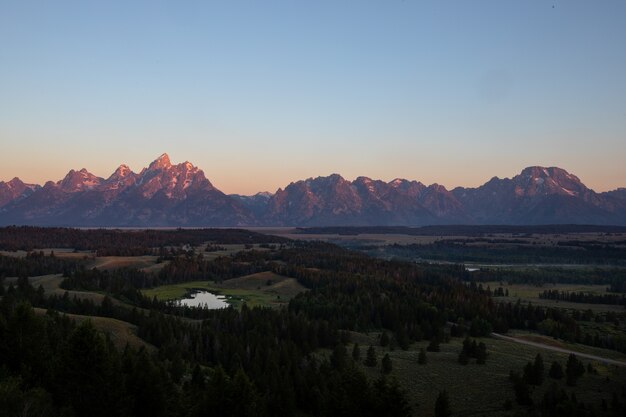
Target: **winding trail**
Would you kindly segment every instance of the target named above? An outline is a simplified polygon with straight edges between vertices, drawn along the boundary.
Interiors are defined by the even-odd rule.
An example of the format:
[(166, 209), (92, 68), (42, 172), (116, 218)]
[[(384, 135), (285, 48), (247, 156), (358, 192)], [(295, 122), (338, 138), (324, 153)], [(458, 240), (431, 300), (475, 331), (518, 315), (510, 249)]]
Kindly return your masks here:
[(491, 333), (492, 337), (512, 342), (531, 346), (554, 351), (567, 354), (573, 354), (579, 357), (593, 360), (601, 362), (608, 364), (622, 367), (626, 367), (626, 362), (584, 353), (562, 348), (539, 343), (495, 333)]

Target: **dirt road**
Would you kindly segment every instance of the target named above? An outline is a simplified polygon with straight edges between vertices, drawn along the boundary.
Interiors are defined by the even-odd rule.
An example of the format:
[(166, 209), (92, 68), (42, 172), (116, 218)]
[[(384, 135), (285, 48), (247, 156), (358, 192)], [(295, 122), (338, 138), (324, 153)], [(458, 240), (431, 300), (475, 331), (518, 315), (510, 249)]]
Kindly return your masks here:
[(571, 350), (539, 343), (495, 333), (491, 333), (492, 337), (513, 342), (540, 348), (550, 350), (567, 354), (574, 354), (580, 358), (584, 358), (593, 360), (616, 366), (626, 367), (626, 362), (598, 356), (579, 352)]

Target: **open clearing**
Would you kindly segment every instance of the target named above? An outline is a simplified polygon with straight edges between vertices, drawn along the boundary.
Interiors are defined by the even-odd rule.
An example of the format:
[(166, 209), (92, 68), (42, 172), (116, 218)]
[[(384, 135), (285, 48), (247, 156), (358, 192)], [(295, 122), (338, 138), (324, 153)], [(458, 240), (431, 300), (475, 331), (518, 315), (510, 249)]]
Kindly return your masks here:
[(193, 289), (206, 290), (229, 297), (228, 302), (238, 308), (245, 302), (249, 307), (262, 306), (276, 307), (287, 304), (295, 295), (306, 290), (297, 280), (275, 274), (271, 272), (263, 272), (227, 280), (220, 283), (209, 281), (196, 281), (162, 286), (142, 291), (145, 295), (162, 300), (168, 300), (179, 299)]
[(529, 284), (510, 284), (505, 281), (493, 281), (481, 283), (485, 289), (488, 285), (492, 291), (500, 287), (509, 291), (509, 297), (494, 297), (494, 301), (499, 302), (509, 302), (514, 303), (519, 299), (525, 303), (530, 302), (534, 305), (549, 307), (583, 311), (589, 309), (596, 313), (601, 313), (611, 311), (625, 313), (626, 309), (620, 305), (581, 303), (577, 303), (559, 300), (544, 299), (539, 298), (539, 294), (546, 290), (555, 290), (567, 292), (579, 292), (590, 293), (600, 295), (618, 293), (611, 293), (606, 291), (607, 285), (556, 284), (545, 284), (540, 286)]
[[(114, 345), (119, 349), (124, 349), (127, 344), (136, 349), (143, 347), (152, 352), (157, 350), (155, 347), (137, 336), (137, 326), (124, 321), (106, 317), (77, 315), (73, 314), (59, 313), (68, 317), (76, 322), (81, 323), (87, 320), (91, 321), (93, 325), (96, 329), (109, 336)], [(45, 315), (47, 310), (40, 308), (35, 308), (35, 313), (39, 315)]]
[(219, 257), (232, 255), (242, 251), (252, 250), (261, 251), (266, 251), (271, 249), (265, 248), (258, 244), (247, 245), (243, 244), (217, 244), (218, 247), (223, 248), (223, 250), (211, 251), (206, 251), (205, 249), (214, 244), (208, 243), (209, 244), (202, 245), (196, 248), (195, 253), (198, 254), (202, 254), (203, 258), (209, 260), (213, 260)]
[(584, 353), (552, 345), (545, 344), (544, 342), (533, 337), (512, 337), (494, 333), (493, 336), (499, 339), (536, 347), (542, 349), (569, 354), (573, 353), (580, 357), (609, 365), (615, 365), (623, 368), (626, 367), (626, 362), (612, 359), (601, 356)]
[[(60, 288), (60, 285), (63, 280), (62, 274), (53, 274), (40, 276), (28, 277), (29, 281), (34, 288), (38, 288), (40, 284), (47, 296), (55, 295), (63, 297), (66, 292), (70, 298), (75, 298), (83, 300), (89, 300), (97, 304), (101, 304), (103, 299), (105, 298), (105, 294), (87, 291), (67, 290)], [(114, 305), (131, 308), (133, 307), (112, 297), (109, 297)], [(5, 282), (7, 284), (16, 282), (18, 278), (12, 277), (6, 279)]]
[[(556, 381), (547, 377), (547, 370), (553, 361), (558, 361), (564, 366), (567, 360), (568, 354), (543, 349), (543, 348), (490, 338), (479, 338), (487, 345), (488, 357), (485, 365), (477, 365), (473, 359), (466, 366), (459, 364), (458, 357), (462, 347), (462, 339), (454, 338), (448, 343), (441, 343), (441, 352), (427, 352), (427, 364), (423, 365), (418, 364), (419, 348), (426, 348), (428, 342), (414, 343), (408, 351), (392, 350), (378, 346), (378, 333), (368, 334), (352, 333), (352, 339), (360, 345), (362, 359), (369, 345), (377, 346), (378, 367), (374, 368), (363, 367), (373, 379), (381, 375), (380, 362), (385, 353), (389, 353), (393, 366), (391, 377), (396, 379), (407, 392), (416, 416), (433, 416), (435, 398), (443, 389), (448, 390), (453, 416), (511, 416), (525, 409), (516, 404), (512, 384), (509, 380), (509, 374), (511, 370), (521, 371), (526, 363), (533, 360), (537, 352), (542, 355), (546, 369), (546, 378), (542, 386), (534, 388), (532, 396), (535, 402), (539, 402), (551, 384), (555, 383), (571, 392), (573, 388), (565, 386), (564, 380)], [(575, 391), (578, 399), (598, 406), (602, 398), (610, 401), (614, 389), (619, 386), (615, 381), (626, 383), (626, 373), (623, 368), (604, 364), (591, 360), (580, 358), (585, 365), (591, 362), (599, 374), (593, 375), (586, 373), (579, 380)], [(512, 400), (513, 410), (504, 411), (503, 404), (506, 399)], [(590, 348), (599, 356), (603, 356), (604, 350)], [(470, 412), (461, 412), (457, 410), (473, 410)], [(349, 345), (348, 352), (353, 348)]]
[[(279, 236), (297, 240), (318, 240), (336, 243), (341, 245), (354, 244), (361, 244), (381, 245), (398, 244), (402, 245), (411, 244), (431, 244), (438, 241), (447, 240), (462, 240), (473, 246), (480, 246), (493, 245), (493, 243), (476, 241), (477, 238), (509, 240), (515, 240), (517, 244), (535, 246), (535, 245), (557, 247), (559, 242), (569, 242), (593, 240), (602, 243), (612, 244), (622, 242), (626, 236), (624, 233), (606, 233), (600, 232), (578, 233), (557, 233), (553, 234), (533, 233), (484, 233), (473, 236), (461, 235), (414, 235), (398, 233), (364, 233), (354, 234), (322, 233), (318, 234), (308, 233), (301, 233), (298, 228), (290, 227), (252, 227), (248, 229), (261, 233)], [(500, 246), (508, 243), (497, 243)]]
[[(68, 259), (76, 259), (74, 260), (93, 258), (93, 253), (89, 251), (75, 251), (74, 249), (62, 248), (46, 248), (42, 249), (36, 249), (31, 252), (43, 252), (45, 256), (49, 256), (53, 251), (55, 256), (59, 258)], [(29, 252), (21, 250), (16, 251), (0, 251), (0, 255), (6, 256), (21, 257), (25, 257)]]
[(90, 268), (96, 268), (104, 270), (109, 270), (121, 268), (133, 268), (142, 269), (145, 271), (157, 271), (165, 265), (165, 263), (157, 263), (157, 256), (145, 255), (147, 256), (114, 256), (98, 257), (87, 265)]

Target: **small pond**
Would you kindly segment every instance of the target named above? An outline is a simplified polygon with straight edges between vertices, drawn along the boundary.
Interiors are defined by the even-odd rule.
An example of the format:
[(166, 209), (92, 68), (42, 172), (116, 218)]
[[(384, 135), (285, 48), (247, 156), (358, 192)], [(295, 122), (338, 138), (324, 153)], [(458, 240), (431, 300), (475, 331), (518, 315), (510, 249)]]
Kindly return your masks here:
[(214, 294), (208, 291), (196, 291), (187, 295), (183, 298), (175, 301), (177, 304), (186, 306), (195, 307), (205, 307), (205, 306), (209, 309), (217, 309), (226, 308), (230, 305), (226, 301), (226, 296)]

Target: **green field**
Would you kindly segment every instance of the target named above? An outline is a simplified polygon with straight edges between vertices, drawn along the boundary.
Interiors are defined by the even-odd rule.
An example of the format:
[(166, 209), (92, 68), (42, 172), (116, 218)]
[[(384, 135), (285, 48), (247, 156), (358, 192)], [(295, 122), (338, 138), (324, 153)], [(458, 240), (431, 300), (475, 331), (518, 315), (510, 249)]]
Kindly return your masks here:
[(307, 290), (294, 279), (281, 276), (270, 272), (264, 272), (227, 280), (220, 283), (211, 281), (195, 281), (162, 286), (142, 291), (147, 297), (155, 297), (160, 300), (174, 300), (184, 297), (190, 290), (207, 290), (213, 293), (228, 296), (227, 302), (239, 309), (244, 302), (250, 307), (261, 306), (278, 307), (286, 304), (298, 293)]
[(604, 304), (578, 303), (558, 300), (544, 299), (539, 298), (539, 294), (546, 290), (555, 290), (567, 292), (583, 292), (601, 295), (606, 294), (614, 294), (606, 291), (607, 285), (556, 284), (545, 284), (541, 286), (530, 284), (510, 284), (505, 281), (493, 281), (481, 283), (484, 288), (488, 287), (493, 291), (500, 287), (509, 291), (509, 297), (494, 297), (494, 301), (507, 302), (515, 303), (519, 299), (523, 302), (530, 302), (534, 305), (547, 307), (560, 308), (572, 310), (585, 310), (589, 309), (595, 313), (601, 313), (611, 311), (624, 313), (626, 311), (625, 306)]
[[(577, 387), (566, 387), (564, 380), (555, 381), (547, 377), (547, 370), (553, 361), (558, 361), (564, 366), (569, 355), (539, 348), (491, 338), (477, 339), (487, 344), (488, 356), (486, 365), (477, 365), (473, 359), (465, 366), (458, 363), (458, 358), (462, 345), (462, 339), (455, 338), (449, 343), (441, 344), (441, 352), (427, 352), (427, 364), (423, 365), (418, 364), (419, 348), (426, 348), (428, 342), (420, 342), (413, 345), (408, 351), (394, 350), (377, 346), (378, 366), (374, 368), (363, 367), (373, 379), (381, 375), (380, 362), (385, 353), (389, 353), (393, 366), (391, 377), (396, 379), (407, 392), (416, 416), (432, 416), (436, 397), (443, 389), (448, 390), (453, 416), (506, 416), (513, 415), (526, 409), (515, 403), (515, 398), (512, 384), (509, 380), (509, 374), (511, 370), (521, 371), (525, 364), (533, 359), (538, 352), (542, 355), (546, 369), (546, 379), (541, 386), (534, 388), (533, 397), (535, 403), (540, 402), (546, 390), (555, 382), (569, 393), (575, 391), (579, 400), (599, 405), (602, 398), (610, 401), (613, 392), (618, 392), (620, 384), (626, 383), (626, 369), (582, 359), (586, 367), (590, 361), (598, 372), (597, 376), (586, 373), (579, 379)], [(378, 334), (353, 334), (353, 340), (360, 344), (362, 359), (369, 345), (377, 345)], [(505, 411), (503, 405), (508, 398), (513, 402), (513, 410)], [(602, 356), (607, 352), (600, 349), (588, 348), (591, 353)], [(353, 348), (349, 345), (348, 352)], [(472, 410), (463, 412), (457, 410)]]
[[(63, 278), (62, 274), (49, 274), (51, 275), (36, 276), (28, 278), (30, 283), (33, 287), (37, 288), (41, 285), (47, 297), (54, 295), (62, 297), (66, 292), (70, 298), (75, 298), (83, 300), (89, 300), (99, 305), (107, 295), (100, 292), (70, 290), (66, 290), (60, 287), (60, 285), (64, 278)], [(113, 297), (109, 297), (111, 301), (114, 305), (125, 307), (131, 309), (134, 307)], [(18, 278), (9, 278), (4, 281), (7, 284), (16, 282)]]
[[(92, 316), (87, 316), (74, 314), (60, 313), (79, 323), (89, 320), (97, 330), (108, 336), (116, 347), (121, 350), (125, 348), (127, 344), (134, 349), (145, 348), (151, 352), (155, 352), (156, 348), (137, 336), (137, 326), (127, 322), (108, 317)], [(34, 308), (35, 313), (39, 315), (44, 315), (48, 312), (44, 309)]]
[[(585, 354), (595, 355), (610, 359), (621, 361), (626, 363), (626, 354), (614, 350), (599, 348), (579, 343), (570, 342), (542, 335), (529, 331), (515, 329), (510, 331), (505, 335), (507, 336), (555, 347), (566, 349)], [(606, 324), (599, 324), (587, 322), (578, 322), (583, 330), (586, 326), (590, 326), (596, 330), (605, 326), (611, 326)], [(622, 334), (624, 333), (613, 329), (609, 332), (613, 334)]]
[(87, 267), (92, 268), (97, 268), (103, 270), (112, 270), (120, 268), (134, 268), (141, 269), (147, 272), (158, 272), (162, 267), (166, 265), (166, 262), (157, 263), (158, 256), (114, 256), (96, 257), (87, 264)]

